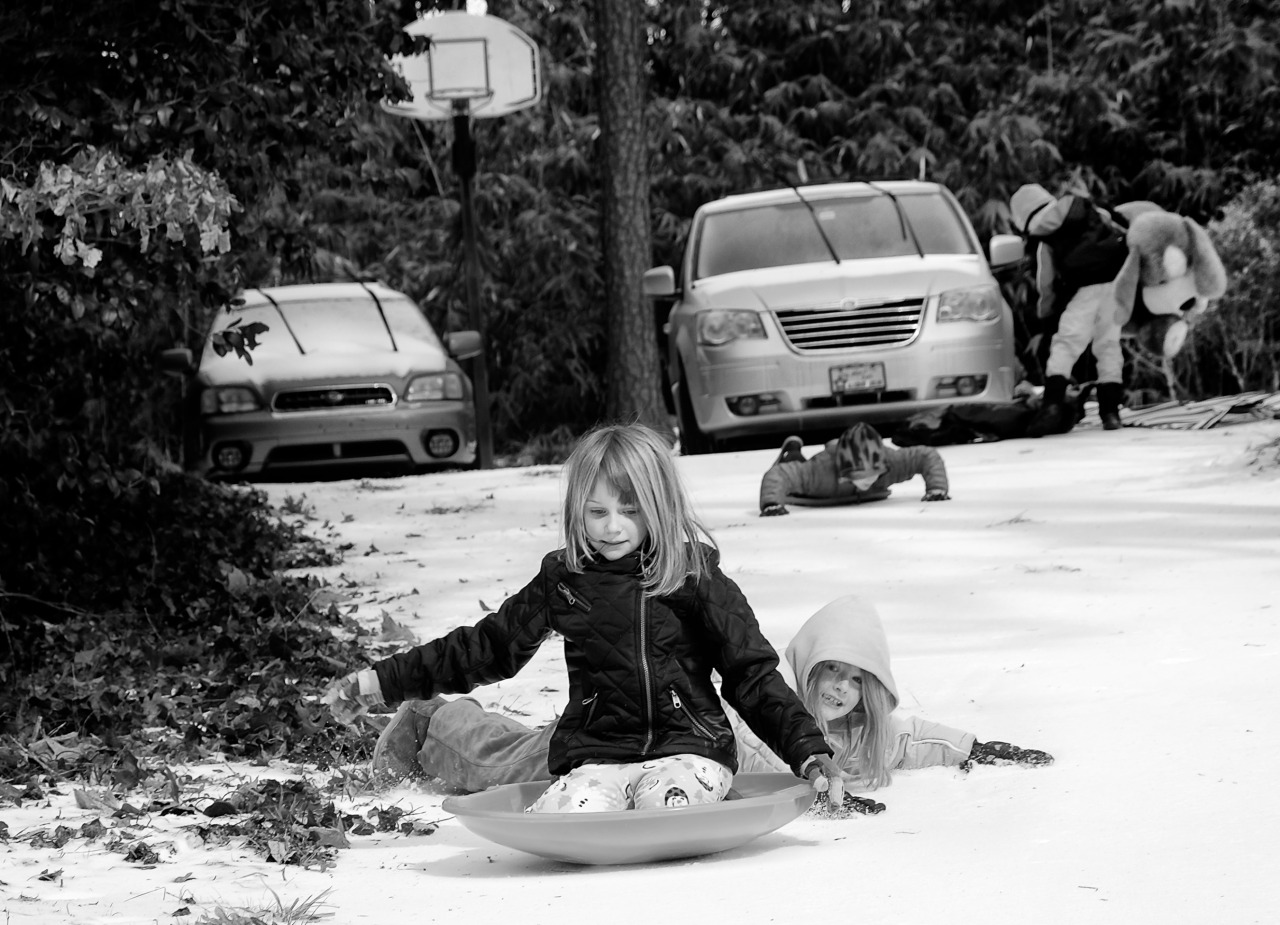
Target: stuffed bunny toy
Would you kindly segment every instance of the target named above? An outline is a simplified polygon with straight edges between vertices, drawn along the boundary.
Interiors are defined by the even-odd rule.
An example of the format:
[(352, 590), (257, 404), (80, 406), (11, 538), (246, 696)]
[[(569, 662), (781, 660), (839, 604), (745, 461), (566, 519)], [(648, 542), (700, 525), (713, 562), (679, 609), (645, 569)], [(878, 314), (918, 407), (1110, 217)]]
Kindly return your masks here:
[(1129, 254), (1115, 280), (1113, 292), (1116, 303), (1116, 320), (1123, 326), (1132, 320), (1140, 286), (1142, 303), (1153, 318), (1147, 323), (1164, 331), (1159, 347), (1165, 357), (1177, 355), (1185, 340), (1191, 322), (1207, 309), (1209, 300), (1224, 295), (1227, 285), (1226, 271), (1207, 232), (1194, 220), (1151, 206), (1132, 215), (1126, 235)]

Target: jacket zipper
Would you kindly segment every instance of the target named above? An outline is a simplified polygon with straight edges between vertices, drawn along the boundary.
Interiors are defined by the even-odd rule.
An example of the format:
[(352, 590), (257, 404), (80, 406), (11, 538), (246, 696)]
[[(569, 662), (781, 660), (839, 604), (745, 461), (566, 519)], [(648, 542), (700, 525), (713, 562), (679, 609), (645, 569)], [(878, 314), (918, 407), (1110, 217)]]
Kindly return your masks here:
[(574, 593), (565, 582), (557, 582), (556, 589), (569, 605), (585, 613), (590, 611), (592, 607), (590, 602)]
[(673, 687), (670, 692), (673, 703), (676, 709), (682, 712), (700, 734), (713, 741), (715, 738), (710, 731), (698, 718), (691, 709), (686, 707), (679, 695), (679, 693)]
[(647, 615), (646, 600), (642, 590), (639, 594), (640, 600), (639, 608), (640, 622), (639, 630), (640, 640), (640, 660), (642, 675), (644, 702), (646, 706), (646, 735), (642, 754), (647, 754), (652, 747), (654, 736), (654, 717), (655, 709), (650, 666), (647, 648)]
[(581, 704), (584, 709), (584, 715), (579, 728), (584, 729), (589, 727), (595, 711), (599, 696), (598, 692), (582, 700)]

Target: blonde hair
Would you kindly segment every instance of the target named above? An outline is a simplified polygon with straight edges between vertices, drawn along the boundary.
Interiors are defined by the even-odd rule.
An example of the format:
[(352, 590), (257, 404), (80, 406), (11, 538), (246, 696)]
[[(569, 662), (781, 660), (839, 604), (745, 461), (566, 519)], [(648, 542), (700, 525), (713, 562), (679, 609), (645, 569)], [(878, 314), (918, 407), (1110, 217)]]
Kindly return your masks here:
[(891, 770), (888, 764), (891, 727), (892, 698), (883, 683), (872, 673), (858, 669), (861, 676), (861, 699), (855, 709), (831, 725), (822, 717), (821, 700), (818, 685), (819, 669), (827, 662), (819, 662), (810, 672), (804, 686), (803, 702), (835, 750), (834, 762), (841, 768), (857, 777), (860, 784), (867, 789), (874, 790), (891, 784)]
[(582, 437), (567, 460), (564, 468), (565, 486), (563, 523), (566, 559), (570, 571), (579, 572), (594, 555), (585, 526), (585, 508), (597, 482), (602, 480), (626, 504), (635, 506), (643, 518), (648, 535), (642, 551), (642, 585), (650, 596), (668, 595), (679, 589), (690, 576), (699, 581), (707, 573), (707, 565), (698, 543), (702, 538), (715, 548), (715, 540), (694, 513), (677, 471), (670, 446), (654, 431), (643, 424), (599, 426)]

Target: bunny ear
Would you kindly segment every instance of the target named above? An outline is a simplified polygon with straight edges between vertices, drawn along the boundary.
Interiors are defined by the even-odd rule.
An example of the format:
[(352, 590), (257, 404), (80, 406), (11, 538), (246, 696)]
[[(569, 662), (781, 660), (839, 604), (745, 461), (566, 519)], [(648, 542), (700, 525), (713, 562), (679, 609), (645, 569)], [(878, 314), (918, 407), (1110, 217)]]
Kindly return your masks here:
[(1128, 255), (1113, 283), (1113, 295), (1116, 305), (1116, 323), (1122, 327), (1128, 322), (1132, 314), (1140, 277), (1141, 260), (1138, 248), (1130, 247)]
[(1217, 298), (1225, 293), (1227, 285), (1227, 277), (1225, 269), (1208, 234), (1200, 225), (1190, 218), (1184, 218), (1184, 223), (1188, 232), (1191, 252), (1190, 257), (1191, 268), (1194, 275), (1197, 293), (1204, 298)]

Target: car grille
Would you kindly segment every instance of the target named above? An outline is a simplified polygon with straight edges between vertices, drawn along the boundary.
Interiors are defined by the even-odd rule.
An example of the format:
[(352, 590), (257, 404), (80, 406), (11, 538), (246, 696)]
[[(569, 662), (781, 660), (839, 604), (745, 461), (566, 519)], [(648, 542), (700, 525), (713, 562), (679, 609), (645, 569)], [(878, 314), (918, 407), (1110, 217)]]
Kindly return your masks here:
[(409, 452), (402, 442), (393, 440), (358, 441), (275, 447), (269, 452), (264, 467), (298, 465), (317, 462), (387, 460), (412, 461)]
[(833, 305), (776, 310), (775, 315), (788, 342), (800, 352), (904, 344), (910, 342), (919, 331), (925, 304), (920, 298), (882, 302), (866, 303), (849, 300)]
[(394, 405), (395, 395), (391, 388), (385, 385), (347, 385), (340, 386), (283, 391), (276, 394), (273, 401), (273, 410), (281, 412), (311, 411), (344, 408)]

